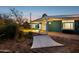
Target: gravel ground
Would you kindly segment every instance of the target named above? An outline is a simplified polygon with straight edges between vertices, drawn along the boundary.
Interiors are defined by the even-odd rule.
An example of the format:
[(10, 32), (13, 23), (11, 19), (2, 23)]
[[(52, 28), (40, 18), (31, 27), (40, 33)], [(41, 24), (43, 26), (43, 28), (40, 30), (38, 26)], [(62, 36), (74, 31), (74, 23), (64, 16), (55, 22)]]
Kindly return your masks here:
[(6, 53), (4, 52), (13, 53), (27, 53), (31, 52), (30, 49), (31, 46), (29, 42), (29, 39), (21, 41), (19, 41), (19, 42), (15, 40), (9, 40), (3, 43), (0, 43), (0, 53)]
[[(54, 32), (55, 35), (48, 35), (54, 40), (57, 42), (62, 43), (60, 44), (64, 44), (64, 46), (60, 47), (55, 47), (41, 48), (33, 49), (32, 52), (39, 53), (79, 53), (79, 39), (78, 41), (79, 38), (78, 38), (74, 38), (75, 37), (76, 37), (76, 35), (68, 35), (71, 36), (75, 36), (73, 38), (71, 37), (68, 37), (67, 33), (65, 38), (65, 33), (64, 36), (58, 34), (57, 36), (56, 34), (58, 33), (55, 34)], [(77, 34), (77, 36), (77, 37), (79, 36)]]
[(63, 38), (55, 37), (50, 37), (52, 38), (56, 41), (65, 45), (60, 47), (55, 47), (43, 48), (37, 49), (33, 49), (33, 53), (34, 52), (38, 53), (36, 52), (41, 53), (79, 53), (79, 41), (69, 40)]
[[(32, 41), (28, 39), (24, 40), (23, 40), (19, 42), (15, 40), (9, 40), (5, 42), (0, 44), (0, 53), (6, 52), (15, 53), (79, 53), (79, 40), (77, 40), (69, 38), (62, 37), (56, 36), (50, 36), (51, 38), (57, 42), (62, 43), (60, 44), (64, 44), (64, 46), (58, 47), (50, 47), (44, 48), (30, 49), (30, 48), (32, 44), (28, 42), (30, 42)], [(38, 33), (37, 35), (39, 35)], [(41, 35), (41, 34), (40, 33), (40, 35)]]

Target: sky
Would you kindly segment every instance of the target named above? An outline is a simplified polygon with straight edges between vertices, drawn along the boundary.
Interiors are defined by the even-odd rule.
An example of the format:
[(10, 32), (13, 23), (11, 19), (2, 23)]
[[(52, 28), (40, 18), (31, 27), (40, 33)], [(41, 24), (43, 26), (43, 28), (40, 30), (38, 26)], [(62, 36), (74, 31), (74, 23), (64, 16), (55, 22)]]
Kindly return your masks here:
[(30, 11), (32, 14), (32, 20), (34, 20), (41, 17), (42, 15), (42, 14), (46, 13), (48, 16), (59, 15), (68, 15), (75, 14), (79, 14), (79, 6), (1, 6), (0, 9), (0, 13), (10, 13), (12, 12), (8, 9), (15, 8), (17, 10), (22, 11), (23, 12), (25, 17), (29, 19), (30, 17), (29, 18), (30, 15)]

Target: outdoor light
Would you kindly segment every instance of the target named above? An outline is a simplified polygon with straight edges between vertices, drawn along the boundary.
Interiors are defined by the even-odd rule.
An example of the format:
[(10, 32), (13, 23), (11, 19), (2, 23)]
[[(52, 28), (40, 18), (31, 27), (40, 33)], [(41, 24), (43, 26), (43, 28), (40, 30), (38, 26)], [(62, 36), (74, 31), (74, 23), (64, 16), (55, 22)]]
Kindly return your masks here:
[(51, 22), (48, 23), (51, 24)]

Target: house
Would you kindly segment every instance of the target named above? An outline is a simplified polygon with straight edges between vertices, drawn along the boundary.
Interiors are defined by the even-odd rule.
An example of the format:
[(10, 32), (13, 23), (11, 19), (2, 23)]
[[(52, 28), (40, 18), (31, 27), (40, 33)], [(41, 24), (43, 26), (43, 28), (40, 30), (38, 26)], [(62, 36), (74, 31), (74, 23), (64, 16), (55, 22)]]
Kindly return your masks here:
[(31, 24), (32, 28), (37, 29), (41, 32), (41, 31), (46, 32), (66, 32), (64, 31), (70, 32), (68, 31), (73, 32), (71, 31), (75, 32), (79, 32), (79, 17), (77, 15), (77, 17), (65, 15), (51, 16), (44, 15), (46, 16), (43, 15), (42, 17), (31, 22)]

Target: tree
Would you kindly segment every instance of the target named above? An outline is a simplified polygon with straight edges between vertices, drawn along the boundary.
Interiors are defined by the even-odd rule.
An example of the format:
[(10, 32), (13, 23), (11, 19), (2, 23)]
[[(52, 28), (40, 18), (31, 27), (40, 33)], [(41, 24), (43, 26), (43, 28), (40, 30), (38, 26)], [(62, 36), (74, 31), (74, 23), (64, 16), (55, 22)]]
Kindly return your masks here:
[(16, 20), (16, 22), (20, 25), (22, 25), (24, 21), (23, 16), (23, 12), (21, 12), (17, 10), (14, 8), (10, 9), (11, 13), (12, 11), (12, 16), (14, 16)]
[(28, 23), (26, 18), (23, 17), (23, 12), (21, 12), (17, 10), (14, 8), (9, 10), (13, 13), (12, 14), (16, 19), (16, 21), (17, 23), (25, 28), (30, 28), (30, 24)]
[(12, 15), (8, 14), (1, 14), (0, 19), (1, 17), (1, 22), (2, 20), (5, 24), (9, 24), (14, 22), (13, 21), (10, 17)]
[(30, 29), (30, 24), (26, 21), (23, 23), (23, 27), (29, 29)]
[(42, 18), (45, 17), (47, 17), (47, 14), (45, 12), (42, 16)]
[(0, 25), (4, 24), (8, 24), (13, 22), (13, 21), (10, 17), (9, 19), (10, 15), (8, 14), (0, 14)]

